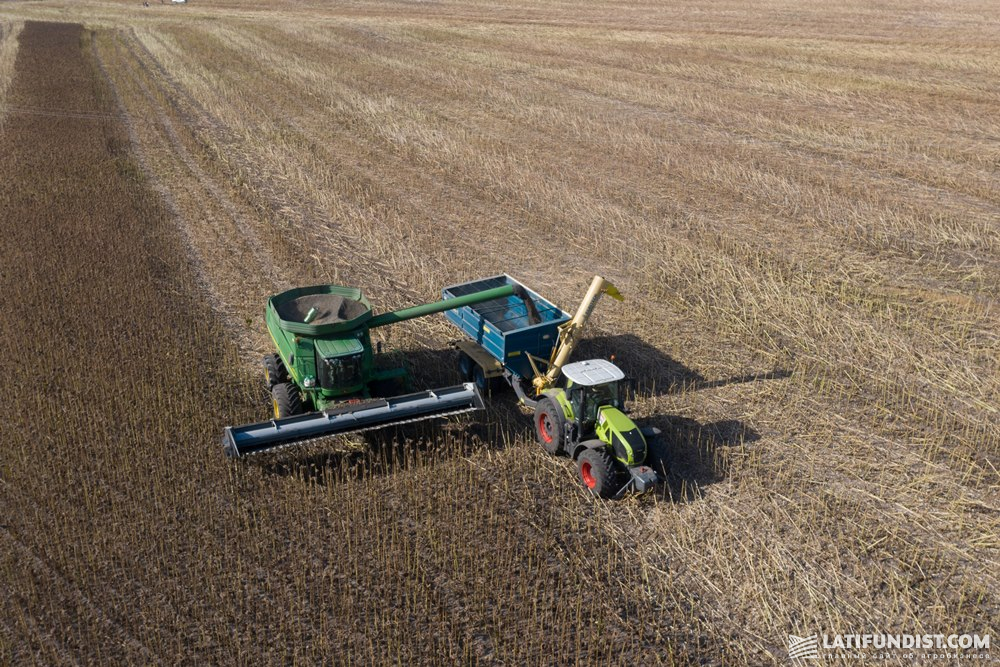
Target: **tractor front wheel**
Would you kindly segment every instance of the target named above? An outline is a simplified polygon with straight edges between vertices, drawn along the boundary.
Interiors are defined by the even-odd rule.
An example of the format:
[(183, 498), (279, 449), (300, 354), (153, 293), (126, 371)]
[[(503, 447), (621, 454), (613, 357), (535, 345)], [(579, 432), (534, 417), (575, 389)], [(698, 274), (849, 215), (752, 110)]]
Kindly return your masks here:
[(534, 416), (534, 422), (537, 439), (544, 449), (550, 454), (558, 456), (564, 452), (565, 417), (562, 408), (552, 398), (542, 398), (536, 405)]
[(303, 413), (303, 406), (301, 396), (297, 387), (292, 383), (285, 383), (276, 384), (271, 390), (274, 419), (280, 419)]
[(269, 389), (281, 383), (288, 382), (289, 379), (287, 371), (281, 358), (277, 353), (267, 355), (263, 358), (263, 362), (265, 375), (265, 380)]
[(620, 489), (618, 470), (607, 449), (603, 444), (599, 447), (589, 448), (582, 451), (577, 461), (578, 475), (583, 485), (594, 495), (606, 499), (614, 497)]

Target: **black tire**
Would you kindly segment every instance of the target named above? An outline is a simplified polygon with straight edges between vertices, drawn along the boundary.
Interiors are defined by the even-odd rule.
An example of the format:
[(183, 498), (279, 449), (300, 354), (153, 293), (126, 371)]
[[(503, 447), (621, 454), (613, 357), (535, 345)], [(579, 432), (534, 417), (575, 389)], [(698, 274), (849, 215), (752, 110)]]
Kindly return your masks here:
[(534, 421), (536, 436), (543, 449), (550, 454), (558, 456), (564, 453), (565, 416), (561, 407), (553, 399), (545, 397), (538, 401), (535, 408)]
[(273, 388), (275, 385), (288, 382), (289, 378), (287, 370), (283, 362), (278, 354), (277, 353), (266, 355), (263, 359), (265, 378), (268, 388)]
[(291, 383), (280, 383), (271, 388), (272, 398), (272, 403), (274, 418), (279, 419), (304, 413), (301, 396), (297, 387)]
[(468, 382), (473, 381), (473, 374), (476, 364), (469, 355), (464, 352), (459, 352), (458, 367), (460, 376), (463, 382)]
[(619, 470), (605, 446), (602, 442), (600, 447), (589, 447), (581, 452), (577, 460), (578, 477), (585, 488), (598, 497), (607, 499), (615, 496), (621, 488)]

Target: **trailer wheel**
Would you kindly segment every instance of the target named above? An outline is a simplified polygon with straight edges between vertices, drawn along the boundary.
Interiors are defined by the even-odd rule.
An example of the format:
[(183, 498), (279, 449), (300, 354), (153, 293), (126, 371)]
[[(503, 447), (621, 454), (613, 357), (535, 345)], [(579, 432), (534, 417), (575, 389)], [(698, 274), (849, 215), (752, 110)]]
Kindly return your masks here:
[(618, 469), (602, 442), (601, 447), (588, 448), (582, 451), (577, 461), (578, 474), (582, 484), (595, 496), (603, 498), (612, 498), (620, 489)]
[(491, 394), (494, 385), (493, 378), (487, 378), (483, 369), (479, 365), (474, 365), (472, 381), (475, 383), (481, 394), (487, 396)]
[(464, 352), (459, 353), (458, 365), (460, 376), (463, 382), (473, 381), (473, 374), (476, 364), (468, 354)]
[(279, 355), (275, 353), (264, 356), (263, 360), (265, 379), (268, 387), (272, 389), (275, 385), (289, 381), (287, 370)]
[(534, 416), (535, 429), (537, 438), (543, 449), (550, 454), (558, 456), (564, 453), (563, 440), (563, 435), (565, 431), (565, 417), (562, 409), (552, 398), (543, 398), (536, 405)]
[(274, 419), (279, 419), (303, 413), (303, 408), (302, 399), (297, 387), (291, 383), (280, 383), (271, 388)]

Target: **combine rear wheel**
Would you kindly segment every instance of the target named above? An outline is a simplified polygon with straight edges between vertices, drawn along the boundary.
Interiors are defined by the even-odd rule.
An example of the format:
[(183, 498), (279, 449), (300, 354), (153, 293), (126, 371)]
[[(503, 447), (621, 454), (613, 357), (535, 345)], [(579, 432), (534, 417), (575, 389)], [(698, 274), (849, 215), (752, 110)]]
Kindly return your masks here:
[(565, 418), (562, 408), (552, 398), (542, 398), (536, 405), (534, 416), (534, 422), (537, 439), (544, 449), (550, 454), (558, 456), (564, 452), (563, 441), (563, 435), (565, 431)]
[(266, 382), (268, 387), (272, 388), (276, 385), (287, 382), (289, 379), (288, 374), (283, 362), (277, 353), (267, 355), (263, 358), (263, 362)]
[(581, 453), (577, 461), (578, 474), (583, 485), (594, 495), (605, 499), (614, 497), (620, 489), (618, 469), (602, 442), (601, 447), (587, 448)]
[(294, 384), (286, 382), (274, 385), (271, 390), (273, 411), (275, 419), (280, 419), (303, 413), (303, 407), (300, 393)]

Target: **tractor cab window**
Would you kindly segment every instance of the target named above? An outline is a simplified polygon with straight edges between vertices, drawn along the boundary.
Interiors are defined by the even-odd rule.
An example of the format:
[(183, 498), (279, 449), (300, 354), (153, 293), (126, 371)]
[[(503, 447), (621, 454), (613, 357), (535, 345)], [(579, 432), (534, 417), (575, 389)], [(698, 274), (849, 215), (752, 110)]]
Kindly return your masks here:
[(616, 381), (604, 384), (592, 386), (576, 386), (571, 394), (570, 399), (575, 414), (579, 416), (579, 420), (583, 423), (596, 421), (598, 409), (603, 406), (621, 407), (619, 385)]
[(348, 356), (328, 358), (323, 359), (319, 367), (319, 380), (322, 387), (332, 389), (355, 386), (361, 383), (361, 354)]

